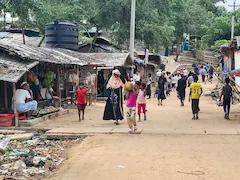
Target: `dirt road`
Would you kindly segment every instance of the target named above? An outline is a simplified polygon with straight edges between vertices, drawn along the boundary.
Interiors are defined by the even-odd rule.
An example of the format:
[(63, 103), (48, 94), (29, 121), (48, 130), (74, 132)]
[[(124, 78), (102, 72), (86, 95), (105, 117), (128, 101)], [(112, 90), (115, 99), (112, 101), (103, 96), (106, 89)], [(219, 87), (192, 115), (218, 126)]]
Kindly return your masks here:
[[(205, 180), (239, 180), (240, 174), (240, 153), (240, 141), (238, 137), (232, 136), (199, 136), (193, 135), (179, 136), (145, 135), (109, 135), (90, 137), (86, 138), (83, 143), (71, 149), (69, 158), (53, 178), (49, 180), (92, 180), (96, 179), (101, 180), (147, 180)], [(125, 166), (124, 170), (116, 167), (120, 165)]]
[[(76, 180), (80, 179), (87, 180), (91, 180), (95, 179), (102, 180), (136, 180), (134, 179), (143, 180), (147, 179), (152, 180), (222, 180), (240, 180), (240, 163), (239, 159), (240, 155), (240, 140), (238, 135), (227, 135), (234, 131), (240, 133), (240, 121), (238, 112), (233, 113), (230, 121), (224, 120), (222, 108), (217, 107), (214, 101), (209, 97), (202, 97), (200, 105), (201, 110), (199, 122), (191, 120), (191, 113), (190, 104), (186, 102), (186, 106), (182, 108), (174, 93), (167, 99), (162, 107), (156, 105), (156, 99), (148, 100), (148, 121), (139, 123), (139, 126), (144, 129), (142, 134), (138, 135), (102, 135), (89, 137), (84, 140), (84, 142), (74, 147), (70, 151), (69, 158), (50, 180)], [(36, 127), (45, 127), (49, 128), (64, 127), (73, 128), (92, 127), (115, 127), (112, 122), (102, 121), (102, 116), (104, 104), (100, 103), (88, 109), (85, 122), (77, 123), (77, 115), (75, 110), (73, 114), (37, 125)], [(208, 130), (215, 132), (219, 135), (206, 135)], [(127, 127), (126, 121), (123, 121), (118, 128)], [(189, 132), (187, 135), (175, 134), (176, 131), (185, 132)], [(203, 87), (206, 90), (213, 87), (208, 85)], [(126, 166), (122, 169), (117, 167), (119, 165)]]

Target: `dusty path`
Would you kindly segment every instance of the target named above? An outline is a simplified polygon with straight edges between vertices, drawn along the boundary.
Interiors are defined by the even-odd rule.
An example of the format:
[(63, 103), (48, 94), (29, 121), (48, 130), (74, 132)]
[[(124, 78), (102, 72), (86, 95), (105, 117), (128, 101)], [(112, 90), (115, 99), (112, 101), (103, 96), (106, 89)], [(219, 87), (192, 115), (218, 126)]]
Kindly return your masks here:
[[(201, 106), (200, 121), (195, 121), (191, 120), (191, 112), (190, 103), (186, 103), (186, 107), (181, 107), (174, 92), (164, 103), (164, 107), (157, 106), (156, 98), (148, 101), (148, 120), (139, 124), (144, 130), (142, 134), (138, 135), (102, 135), (89, 137), (84, 140), (84, 142), (74, 147), (70, 151), (69, 158), (50, 180), (76, 180), (80, 179), (87, 180), (137, 180), (205, 180), (240, 180), (240, 140), (238, 135), (223, 135), (234, 130), (240, 132), (240, 123), (239, 114), (233, 113), (230, 121), (224, 120), (222, 108), (217, 107), (214, 101), (209, 97), (202, 97), (200, 105)], [(85, 121), (81, 123), (77, 122), (77, 115), (75, 109), (72, 114), (34, 126), (36, 127), (56, 128), (61, 127), (73, 128), (94, 127), (115, 127), (112, 122), (102, 121), (102, 117), (104, 105), (102, 102), (87, 109), (87, 117)], [(217, 131), (219, 135), (208, 135), (204, 134), (203, 130), (208, 130)], [(184, 135), (174, 134), (175, 131), (189, 132), (188, 135)], [(126, 121), (123, 121), (118, 128), (127, 127)], [(165, 131), (167, 135), (158, 135), (161, 131)], [(213, 88), (209, 84), (203, 88), (206, 89)], [(117, 168), (118, 165), (125, 165), (124, 169)], [(202, 132), (203, 135), (196, 135), (195, 132)]]
[[(240, 141), (238, 137), (234, 136), (210, 136), (208, 135), (198, 136), (193, 135), (173, 136), (145, 135), (107, 135), (91, 137), (86, 138), (83, 143), (71, 149), (69, 158), (51, 180), (76, 180), (80, 179), (87, 180), (137, 180), (197, 180), (239, 180), (240, 174)], [(116, 167), (119, 165), (124, 165), (126, 169), (120, 169)]]

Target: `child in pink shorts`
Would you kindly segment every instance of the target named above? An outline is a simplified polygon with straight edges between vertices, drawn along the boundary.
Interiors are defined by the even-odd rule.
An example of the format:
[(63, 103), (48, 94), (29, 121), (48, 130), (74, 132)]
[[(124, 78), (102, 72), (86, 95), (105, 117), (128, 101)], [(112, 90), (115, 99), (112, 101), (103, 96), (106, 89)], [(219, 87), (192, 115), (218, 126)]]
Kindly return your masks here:
[(144, 115), (144, 121), (146, 121), (147, 120), (146, 113), (147, 112), (146, 107), (146, 84), (143, 84), (143, 82), (140, 86), (139, 93), (137, 98), (138, 108), (139, 121), (141, 121), (141, 109)]

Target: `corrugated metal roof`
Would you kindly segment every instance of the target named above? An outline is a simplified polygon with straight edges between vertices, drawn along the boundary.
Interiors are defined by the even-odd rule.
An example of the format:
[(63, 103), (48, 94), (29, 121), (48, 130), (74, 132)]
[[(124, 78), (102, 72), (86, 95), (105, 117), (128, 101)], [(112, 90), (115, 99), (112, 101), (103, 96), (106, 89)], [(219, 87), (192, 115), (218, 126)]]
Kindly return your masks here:
[(41, 62), (45, 62), (59, 64), (67, 64), (84, 66), (85, 65), (89, 65), (122, 66), (127, 66), (132, 65), (132, 61), (130, 57), (129, 53), (80, 53), (78, 52), (65, 49), (55, 48), (34, 47), (25, 45), (23, 44), (18, 44), (10, 42), (2, 42), (0, 39), (0, 49), (17, 56), (25, 60), (32, 60)]
[(0, 38), (2, 38), (6, 37), (9, 33), (10, 32), (0, 32)]
[(105, 66), (109, 67), (126, 66), (130, 66), (134, 63), (133, 62), (129, 54), (130, 53), (83, 53), (93, 59), (97, 60), (101, 60), (101, 62), (103, 62)]
[(64, 64), (79, 65), (81, 66), (91, 64), (95, 65), (96, 64), (104, 64), (99, 60), (92, 59), (85, 55), (84, 54), (69, 50), (64, 49), (52, 48), (48, 48), (38, 47), (40, 48), (25, 45), (23, 44), (16, 44), (11, 42), (7, 43), (0, 40), (0, 48), (4, 50), (5, 51), (18, 56), (26, 60), (32, 60), (57, 64)]
[(38, 61), (25, 61), (11, 60), (1, 57), (0, 58), (0, 80), (4, 81), (13, 82), (18, 82), (21, 77), (29, 70), (38, 64)]
[[(0, 42), (7, 43), (11, 43), (9, 42), (13, 43), (18, 44), (23, 44), (23, 40), (22, 35), (21, 33), (16, 33), (4, 32), (0, 32)], [(39, 42), (41, 41), (42, 37), (31, 37), (25, 36), (26, 45), (31, 46), (38, 47)], [(43, 42), (42, 46), (45, 46), (45, 42)]]

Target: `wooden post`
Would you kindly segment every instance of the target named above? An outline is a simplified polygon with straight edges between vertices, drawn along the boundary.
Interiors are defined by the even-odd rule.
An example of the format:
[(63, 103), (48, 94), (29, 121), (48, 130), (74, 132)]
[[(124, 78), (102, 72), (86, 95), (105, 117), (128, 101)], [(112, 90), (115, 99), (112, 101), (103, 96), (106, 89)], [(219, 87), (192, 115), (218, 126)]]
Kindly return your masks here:
[(69, 73), (68, 75), (69, 71), (68, 69), (65, 69), (65, 73), (67, 74), (67, 80), (66, 78), (64, 84), (65, 88), (65, 92), (66, 98), (67, 99), (69, 94), (69, 90), (68, 86), (69, 84), (68, 83)]
[(145, 64), (144, 67), (144, 78), (146, 82), (147, 79), (147, 64)]
[(8, 101), (7, 88), (7, 82), (4, 82), (4, 95), (5, 99), (4, 100), (6, 110), (8, 107)]
[(39, 73), (38, 68), (38, 64), (36, 67), (36, 73), (34, 74), (38, 75)]
[(27, 82), (27, 73), (25, 73), (24, 76), (24, 81)]
[(16, 99), (16, 84), (15, 83), (11, 84), (13, 85), (13, 104), (14, 110), (15, 122), (15, 126), (18, 127), (18, 116), (17, 109), (16, 104), (17, 106)]
[(57, 68), (57, 90), (59, 98), (59, 105), (61, 108), (61, 94), (60, 81), (60, 69), (58, 65)]
[(95, 102), (96, 105), (97, 100), (98, 86), (97, 87), (98, 83), (98, 66), (96, 66), (96, 71), (95, 84), (95, 90), (94, 94), (95, 98), (94, 96)]

